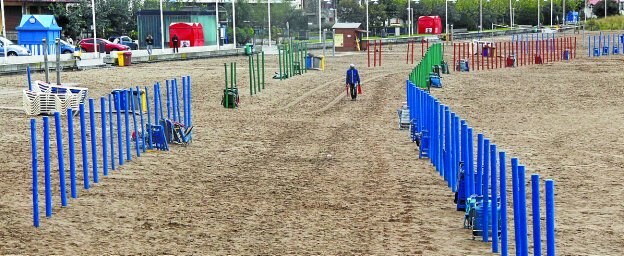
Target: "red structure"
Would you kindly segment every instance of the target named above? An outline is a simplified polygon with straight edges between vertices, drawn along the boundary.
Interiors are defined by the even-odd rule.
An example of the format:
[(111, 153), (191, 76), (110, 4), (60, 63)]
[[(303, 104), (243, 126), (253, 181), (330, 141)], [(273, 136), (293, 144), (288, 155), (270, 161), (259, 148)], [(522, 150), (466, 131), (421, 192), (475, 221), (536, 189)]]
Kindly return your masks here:
[(420, 16), (418, 19), (418, 34), (441, 34), (442, 32), (442, 22), (440, 17), (438, 16)]
[(169, 47), (173, 47), (172, 39), (174, 35), (177, 35), (180, 43), (179, 47), (185, 47), (204, 46), (204, 39), (203, 28), (200, 23), (189, 23), (180, 22), (176, 23), (171, 23), (169, 27)]

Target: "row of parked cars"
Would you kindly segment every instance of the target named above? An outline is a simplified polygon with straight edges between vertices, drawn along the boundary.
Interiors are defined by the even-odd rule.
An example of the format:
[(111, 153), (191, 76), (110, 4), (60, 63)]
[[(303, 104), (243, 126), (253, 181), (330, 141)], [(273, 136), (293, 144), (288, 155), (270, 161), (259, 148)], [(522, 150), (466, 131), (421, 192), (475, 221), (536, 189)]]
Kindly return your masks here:
[[(119, 37), (115, 36), (108, 39), (96, 38), (96, 43), (99, 45), (103, 45), (106, 52), (118, 51), (137, 50), (139, 45), (130, 38), (126, 36), (121, 36)], [(5, 48), (6, 46), (6, 52), (7, 56), (30, 56), (32, 53), (28, 48), (18, 45), (3, 37), (0, 37), (0, 56), (4, 56)], [(84, 52), (94, 52), (94, 38), (87, 38), (79, 41), (76, 47), (63, 40), (60, 40), (61, 46), (61, 54), (69, 54), (73, 53), (77, 50)], [(120, 43), (114, 43), (111, 41), (117, 41)]]

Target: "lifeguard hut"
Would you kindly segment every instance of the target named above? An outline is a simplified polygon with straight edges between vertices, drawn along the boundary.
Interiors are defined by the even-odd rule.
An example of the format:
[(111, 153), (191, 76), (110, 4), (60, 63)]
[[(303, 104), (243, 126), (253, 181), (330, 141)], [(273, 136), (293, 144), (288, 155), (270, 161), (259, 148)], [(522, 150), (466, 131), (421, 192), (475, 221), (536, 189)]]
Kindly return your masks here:
[(367, 31), (362, 29), (361, 23), (335, 23), (332, 28), (335, 29), (334, 44), (336, 51), (358, 51), (362, 50), (361, 43), (363, 37), (362, 35)]
[(23, 15), (20, 24), (16, 29), (18, 34), (18, 44), (30, 49), (33, 55), (43, 55), (43, 46), (42, 39), (46, 39), (48, 47), (48, 54), (56, 54), (55, 39), (60, 37), (61, 26), (59, 27), (53, 15)]

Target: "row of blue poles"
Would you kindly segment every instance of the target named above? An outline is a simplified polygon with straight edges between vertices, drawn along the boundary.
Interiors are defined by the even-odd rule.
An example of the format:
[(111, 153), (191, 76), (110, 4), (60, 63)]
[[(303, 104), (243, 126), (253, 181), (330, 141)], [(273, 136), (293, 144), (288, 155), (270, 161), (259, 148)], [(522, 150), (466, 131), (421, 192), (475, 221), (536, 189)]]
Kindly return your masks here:
[[(110, 95), (100, 98), (101, 140), (101, 155), (98, 151), (95, 112), (95, 102), (92, 98), (88, 100), (90, 129), (87, 131), (87, 118), (84, 104), (79, 105), (80, 138), (83, 172), (82, 177), (84, 189), (90, 189), (89, 164), (89, 149), (87, 145), (87, 132), (90, 134), (91, 148), (91, 167), (93, 183), (97, 184), (99, 180), (98, 160), (101, 159), (103, 176), (108, 176), (109, 166), (111, 170), (115, 170), (115, 136), (117, 140), (118, 166), (124, 165), (124, 161), (130, 161), (132, 157), (130, 131), (134, 134), (134, 145), (137, 157), (148, 148), (152, 150), (151, 134), (146, 133), (143, 109), (143, 100), (139, 86), (123, 90), (116, 90)], [(52, 217), (52, 196), (50, 138), (50, 130), (49, 117), (45, 116), (43, 120), (43, 148), (45, 196), (45, 207), (46, 217)], [(33, 223), (35, 227), (39, 227), (40, 222), (39, 217), (38, 170), (39, 166), (37, 148), (37, 130), (36, 119), (32, 118), (30, 122), (31, 126), (32, 166)], [(57, 112), (54, 115), (54, 124), (57, 149), (61, 206), (67, 207), (64, 147), (62, 132), (61, 113)], [(76, 150), (74, 144), (74, 110), (70, 108), (67, 112), (69, 169), (70, 179), (70, 194), (73, 199), (78, 198), (77, 187), (76, 160), (75, 156)], [(184, 123), (190, 125), (192, 116), (190, 75), (183, 78), (183, 95)], [(147, 111), (147, 126), (151, 125), (150, 109), (148, 87), (144, 87)], [(154, 103), (155, 109), (161, 107), (159, 86), (155, 86)], [(172, 99), (178, 107), (177, 84), (173, 87), (174, 93)], [(116, 111), (116, 131), (113, 124), (113, 103)], [(177, 109), (176, 117), (180, 117), (181, 112)], [(132, 128), (129, 118), (130, 113), (132, 113)], [(140, 127), (137, 123), (137, 113), (139, 117)], [(125, 118), (120, 117), (122, 111)], [(136, 91), (137, 97), (133, 96)], [(106, 106), (108, 101), (108, 112)], [(124, 145), (126, 155), (124, 156)]]
[[(178, 79), (166, 80), (166, 96), (167, 118), (176, 122), (184, 124), (184, 126), (188, 127), (192, 125), (191, 118), (191, 103), (190, 99), (191, 91), (191, 80), (190, 76), (182, 77), (182, 112), (180, 105), (180, 96), (178, 83)], [(158, 102), (156, 104), (155, 119), (160, 121), (159, 117), (164, 119), (162, 104), (160, 96), (154, 100)], [(160, 83), (156, 83), (154, 86), (154, 90), (160, 94)]]
[(603, 34), (602, 32), (597, 36), (588, 36), (588, 57), (595, 57), (612, 55), (620, 54), (620, 50), (623, 45), (624, 47), (624, 35), (612, 34)]
[[(497, 221), (488, 220), (488, 214), (483, 214), (481, 222), (486, 227), (482, 233), (482, 240), (487, 243), (492, 235), (492, 252), (508, 256), (507, 196), (506, 153), (501, 150), (481, 133), (477, 134), (477, 152), (475, 164), (473, 129), (447, 106), (440, 103), (437, 99), (408, 80), (406, 89), (408, 106), (410, 110), (410, 119), (415, 123), (412, 127), (424, 137), (429, 137), (429, 145), (427, 154), (432, 164), (454, 192), (463, 187), (465, 196), (476, 195), (484, 197), (483, 209), (485, 213), (491, 211), (491, 219), (500, 221), (500, 249), (499, 245), (499, 233)], [(512, 182), (512, 198), (514, 218), (515, 246), (517, 255), (528, 255), (528, 248), (526, 189), (525, 167), (519, 163), (517, 158), (511, 158)], [(555, 255), (554, 216), (554, 182), (550, 179), (546, 181), (546, 211), (547, 255)], [(533, 210), (533, 237), (534, 255), (541, 255), (540, 219), (539, 208), (540, 204), (539, 183), (539, 175), (534, 173), (531, 177)], [(470, 175), (464, 175), (463, 185), (458, 183), (463, 172)]]

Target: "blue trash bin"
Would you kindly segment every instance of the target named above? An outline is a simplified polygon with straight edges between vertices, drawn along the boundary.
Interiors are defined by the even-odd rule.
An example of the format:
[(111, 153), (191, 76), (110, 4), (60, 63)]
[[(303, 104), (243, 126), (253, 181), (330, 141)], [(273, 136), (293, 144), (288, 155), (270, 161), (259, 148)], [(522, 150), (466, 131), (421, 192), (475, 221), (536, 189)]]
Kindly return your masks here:
[(594, 47), (593, 55), (594, 57), (598, 57), (600, 56), (600, 52), (598, 47)]
[(306, 57), (306, 69), (312, 69), (313, 65), (313, 56), (309, 55), (307, 56)]
[(569, 60), (570, 58), (570, 51), (569, 49), (565, 49), (563, 53), (563, 60)]
[[(127, 101), (126, 97), (125, 90), (121, 89), (116, 89), (112, 91), (112, 92), (114, 100), (114, 104), (116, 112), (121, 110), (117, 109), (117, 105), (116, 103), (119, 99), (117, 99), (117, 95), (119, 95), (120, 101), (121, 100), (119, 105), (121, 109), (122, 110), (123, 110), (127, 109), (126, 105)], [(115, 93), (118, 92), (119, 92), (119, 94)]]
[(609, 55), (609, 46), (603, 46), (603, 53), (601, 54), (605, 55)]
[(483, 57), (488, 57), (488, 47), (483, 47), (482, 54)]

